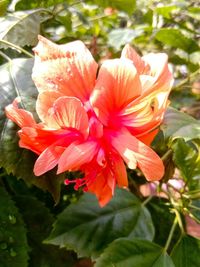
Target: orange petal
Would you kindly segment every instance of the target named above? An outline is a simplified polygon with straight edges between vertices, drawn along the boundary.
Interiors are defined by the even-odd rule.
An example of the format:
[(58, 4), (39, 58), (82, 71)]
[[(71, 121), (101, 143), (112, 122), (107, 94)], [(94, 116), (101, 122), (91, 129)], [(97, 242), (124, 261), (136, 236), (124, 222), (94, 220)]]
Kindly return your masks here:
[[(88, 186), (88, 191), (95, 194), (98, 200), (100, 206), (103, 207), (109, 202), (113, 195), (112, 193), (112, 189), (110, 187), (107, 182), (107, 179), (109, 179), (108, 174), (109, 173), (106, 173), (100, 172), (97, 176), (93, 182), (93, 183)], [(112, 180), (112, 177), (111, 178)]]
[(158, 155), (149, 147), (144, 144), (135, 137), (131, 135), (128, 131), (124, 129), (123, 131), (116, 136), (110, 139), (114, 148), (118, 151), (127, 164), (129, 168), (134, 169), (135, 165), (131, 162), (135, 163), (133, 159), (133, 157), (136, 161), (139, 168), (140, 168), (147, 180), (152, 181), (159, 180), (163, 177), (164, 173), (164, 166), (162, 161)]
[(168, 57), (165, 53), (161, 53), (153, 54), (155, 53), (151, 53), (144, 56), (143, 55), (143, 60), (150, 66), (150, 70), (148, 74), (152, 76), (155, 80), (154, 85), (149, 88), (148, 90), (144, 90), (143, 97), (145, 96), (149, 96), (150, 93), (154, 93), (154, 94), (158, 91), (170, 91), (171, 88), (173, 83), (173, 77), (171, 71), (169, 70), (168, 63)]
[(151, 68), (149, 66), (137, 53), (128, 43), (123, 49), (122, 51), (121, 58), (125, 58), (130, 59), (133, 63), (137, 70), (138, 74), (143, 74), (141, 73), (149, 72), (147, 71)]
[(128, 181), (126, 168), (124, 163), (120, 156), (119, 157), (116, 153), (114, 156), (113, 154), (112, 164), (113, 162), (113, 168), (112, 168), (114, 176), (116, 180), (118, 186), (121, 187), (127, 187), (128, 185)]
[(91, 141), (87, 141), (87, 142), (79, 144), (73, 143), (67, 147), (62, 155), (59, 160), (58, 165), (58, 169), (57, 174), (61, 173), (68, 170), (79, 170), (82, 165), (87, 163), (91, 161), (96, 153), (98, 152), (97, 146), (98, 146), (96, 142)]
[(34, 167), (34, 174), (37, 176), (39, 176), (52, 169), (57, 165), (60, 157), (63, 152), (64, 152), (65, 148), (60, 146), (52, 145), (43, 151), (36, 161)]
[(13, 102), (12, 104), (8, 105), (5, 109), (6, 116), (14, 122), (20, 127), (29, 127), (36, 125), (36, 123), (34, 119), (32, 114), (29, 112), (23, 109), (18, 108), (19, 99), (17, 97)]
[[(62, 94), (57, 91), (49, 90), (51, 91), (46, 91), (39, 93), (37, 98), (36, 105), (36, 110), (39, 117), (41, 121), (46, 123), (48, 127), (48, 124), (49, 120), (48, 119), (51, 113), (51, 110), (55, 101), (60, 97), (64, 95)], [(57, 123), (54, 125), (51, 124), (51, 127), (55, 128), (58, 126)]]
[(103, 63), (100, 69), (98, 76), (97, 83), (95, 87), (94, 91), (91, 97), (91, 102), (94, 109), (97, 115), (101, 122), (107, 125), (109, 120), (113, 121), (113, 115), (120, 111), (126, 105), (141, 94), (141, 87), (139, 77), (135, 68), (131, 61), (127, 59), (115, 59), (113, 60), (108, 60)]
[[(68, 130), (52, 130), (39, 128), (38, 124), (36, 128), (27, 127), (23, 127), (19, 132), (20, 140), (19, 146), (21, 147), (29, 149), (38, 154), (41, 154), (46, 148), (59, 141), (64, 139), (66, 143), (66, 147), (68, 144), (69, 134), (71, 134), (72, 133)], [(76, 136), (76, 140), (78, 139), (82, 139), (81, 135), (77, 132), (78, 133), (73, 133), (73, 137), (74, 135)]]
[(32, 77), (39, 91), (54, 90), (58, 91), (64, 95), (69, 96), (75, 96), (83, 101), (87, 101), (93, 89), (95, 83), (97, 70), (98, 66), (94, 59), (89, 51), (81, 41), (77, 41), (69, 43), (65, 45), (57, 45), (48, 40), (43, 37), (39, 37), (39, 42), (37, 46), (34, 50), (36, 55), (35, 56), (35, 62)]
[(65, 150), (71, 143), (79, 140), (80, 142), (80, 136), (75, 133), (71, 132), (69, 132), (64, 135), (59, 137), (56, 142), (55, 142), (46, 148), (40, 155), (35, 163), (34, 170), (35, 175), (37, 176), (41, 175), (46, 172), (50, 170), (56, 166), (61, 156)]
[(48, 125), (50, 126), (53, 120), (53, 124), (57, 123), (61, 129), (71, 128), (75, 129), (82, 133), (85, 138), (87, 137), (88, 133), (88, 116), (81, 102), (77, 98), (71, 97), (59, 97), (55, 102), (52, 109), (52, 114), (49, 115), (48, 120), (49, 120)]
[(137, 139), (141, 140), (140, 141), (148, 146), (150, 146), (155, 137), (159, 131), (159, 128), (157, 128), (147, 133), (137, 137)]

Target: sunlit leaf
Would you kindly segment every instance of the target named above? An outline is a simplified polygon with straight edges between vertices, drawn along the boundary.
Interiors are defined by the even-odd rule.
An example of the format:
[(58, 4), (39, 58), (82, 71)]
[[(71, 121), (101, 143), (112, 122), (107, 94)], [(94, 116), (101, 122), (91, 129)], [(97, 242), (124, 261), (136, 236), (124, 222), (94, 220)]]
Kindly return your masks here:
[[(25, 10), (37, 8), (41, 8), (45, 7), (45, 8), (53, 6), (59, 3), (63, 3), (65, 1), (61, 0), (27, 0), (29, 1), (25, 0), (18, 0), (15, 7), (16, 10)], [(66, 1), (69, 2), (69, 1), (70, 0)]]
[[(42, 9), (36, 9), (38, 10), (21, 11), (10, 14), (4, 17), (0, 18), (0, 40), (4, 40), (19, 46), (32, 46), (36, 45), (38, 41), (37, 37), (40, 32), (40, 23), (45, 20), (49, 18), (49, 14), (46, 10)], [(8, 46), (0, 42), (0, 48), (7, 48)]]
[(108, 0), (96, 0), (92, 1), (90, 0), (86, 0), (86, 2), (89, 2), (93, 4), (97, 4), (98, 5), (106, 8), (107, 7), (112, 7), (126, 12), (130, 14), (134, 11), (136, 5), (136, 1), (134, 0), (114, 0), (116, 1)]
[(172, 13), (175, 11), (179, 10), (179, 7), (176, 5), (167, 5), (169, 6), (164, 6), (158, 7), (155, 9), (156, 13), (157, 13), (168, 19), (170, 19), (172, 17)]
[(9, 1), (7, 0), (0, 0), (0, 16), (1, 16), (5, 15), (7, 7), (9, 3)]
[(116, 193), (113, 199), (104, 208), (100, 208), (95, 196), (90, 194), (84, 194), (76, 204), (72, 204), (65, 209), (58, 217), (51, 234), (47, 241), (49, 243), (77, 251), (80, 256), (91, 256), (94, 258), (100, 254), (107, 245), (117, 238), (122, 237), (136, 238), (152, 240), (154, 233), (154, 229), (149, 212), (133, 194), (125, 190), (116, 190)]
[(121, 46), (131, 42), (133, 39), (141, 35), (143, 31), (142, 29), (133, 30), (131, 29), (113, 29), (109, 34), (108, 44), (113, 47), (117, 49), (118, 51), (121, 47)]
[(33, 184), (45, 190), (48, 190), (53, 196), (56, 202), (59, 200), (60, 190), (60, 183), (63, 179), (63, 175), (57, 177), (54, 172), (49, 172), (46, 174), (39, 177), (35, 177), (32, 170), (36, 157), (33, 153), (25, 149), (19, 148), (18, 143), (19, 139), (17, 135), (17, 131), (18, 129), (16, 125), (5, 117), (4, 108), (13, 101), (15, 97), (20, 96), (22, 101), (21, 100), (22, 107), (34, 113), (35, 109), (35, 104), (37, 93), (36, 88), (31, 78), (33, 63), (33, 59), (14, 59), (14, 60), (0, 67), (0, 75), (1, 79), (0, 90), (0, 135), (1, 139), (0, 148), (0, 166), (5, 168), (7, 172), (15, 175), (19, 178), (24, 179), (27, 184)]
[(189, 38), (187, 37), (178, 29), (164, 28), (166, 29), (161, 29), (155, 34), (156, 39), (163, 43), (172, 47), (179, 48), (185, 51), (190, 54), (196, 51), (200, 50), (200, 48), (197, 43), (198, 42), (195, 42), (193, 38)]
[(161, 127), (164, 133), (165, 138), (169, 138), (173, 139), (180, 138), (184, 138), (185, 140), (186, 141), (197, 138), (200, 138), (200, 122), (192, 117), (184, 113), (172, 108), (168, 108), (168, 109), (165, 115), (163, 123)]

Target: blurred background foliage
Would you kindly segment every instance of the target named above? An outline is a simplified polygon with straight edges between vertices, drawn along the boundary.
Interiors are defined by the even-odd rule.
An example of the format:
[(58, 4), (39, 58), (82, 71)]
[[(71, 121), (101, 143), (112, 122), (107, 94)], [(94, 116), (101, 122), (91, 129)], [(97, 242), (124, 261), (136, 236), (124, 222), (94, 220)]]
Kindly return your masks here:
[[(77, 260), (76, 252), (68, 252), (51, 245), (63, 242), (63, 247), (73, 248), (81, 255), (89, 257), (96, 254), (99, 249), (89, 248), (84, 250), (84, 243), (76, 247), (72, 241), (73, 237), (81, 237), (76, 233), (72, 235), (71, 240), (64, 240), (62, 230), (62, 223), (66, 223), (62, 214), (56, 223), (48, 245), (41, 242), (49, 236), (57, 215), (64, 211), (68, 217), (71, 211), (76, 212), (72, 203), (77, 202), (82, 192), (74, 192), (73, 187), (69, 186), (67, 191), (63, 184), (60, 191), (60, 186), (63, 180), (62, 176), (55, 181), (54, 176), (48, 174), (39, 181), (33, 175), (31, 170), (34, 162), (34, 156), (18, 149), (13, 150), (13, 143), (17, 144), (15, 133), (16, 129), (5, 123), (4, 108), (16, 96), (13, 89), (17, 84), (24, 98), (27, 109), (33, 111), (33, 105), (36, 94), (36, 90), (30, 79), (33, 53), (32, 49), (38, 42), (37, 36), (40, 34), (59, 44), (62, 44), (79, 39), (85, 43), (100, 64), (103, 60), (120, 56), (121, 50), (126, 43), (130, 43), (137, 51), (141, 55), (151, 52), (164, 52), (168, 54), (170, 66), (174, 74), (175, 82), (170, 98), (171, 106), (192, 116), (190, 117), (172, 110), (167, 113), (162, 130), (153, 144), (158, 153), (162, 156), (166, 166), (164, 181), (168, 181), (171, 177), (181, 179), (186, 185), (176, 194), (176, 189), (172, 184), (168, 192), (168, 201), (155, 198), (147, 204), (151, 214), (153, 223), (147, 210), (140, 206), (136, 200), (130, 198), (130, 208), (134, 206), (141, 212), (140, 225), (132, 229), (132, 236), (137, 235), (138, 229), (159, 245), (164, 246), (174, 218), (172, 211), (176, 210), (183, 220), (182, 231), (187, 222), (184, 218), (185, 214), (189, 214), (196, 222), (200, 223), (200, 160), (199, 156), (200, 146), (200, 81), (200, 3), (195, 0), (115, 0), (91, 0), (82, 1), (70, 0), (66, 1), (60, 0), (0, 0), (0, 82), (1, 86), (0, 99), (1, 104), (0, 125), (1, 142), (0, 146), (1, 188), (1, 205), (6, 204), (8, 209), (0, 208), (0, 267), (55, 267), (71, 266), (76, 267), (91, 266), (91, 261), (87, 259)], [(187, 266), (180, 264), (178, 256), (191, 263), (190, 267), (199, 267), (199, 261), (192, 262), (191, 258), (185, 258), (183, 247), (191, 247), (199, 254), (200, 241), (182, 234), (182, 238), (171, 254), (176, 267)], [(130, 190), (143, 200), (139, 185), (146, 183), (139, 172), (133, 171), (129, 173), (130, 183)], [(181, 232), (176, 229), (173, 241), (173, 245), (178, 241)], [(107, 258), (106, 254), (101, 259), (98, 266), (106, 266)], [(101, 249), (114, 239), (112, 235), (103, 243)], [(49, 191), (58, 205), (54, 207), (54, 202), (49, 193), (42, 192), (39, 188)], [(159, 265), (171, 267), (169, 260), (163, 253), (162, 258), (169, 265)], [(26, 75), (19, 70), (22, 65), (26, 67)], [(96, 209), (100, 220), (102, 215), (97, 205)], [(158, 215), (163, 221), (162, 225), (157, 221)], [(113, 251), (117, 250), (117, 243), (113, 243)], [(153, 240), (154, 230), (152, 223), (156, 226), (156, 232)], [(56, 241), (56, 232), (62, 236)], [(145, 225), (145, 220), (149, 221), (149, 229)], [(130, 220), (139, 220), (134, 215)], [(7, 158), (11, 150), (12, 157)], [(20, 153), (20, 162), (16, 163)], [(93, 238), (88, 234), (85, 238)], [(15, 177), (24, 179), (18, 181)], [(80, 201), (80, 208), (84, 204)], [(148, 242), (144, 248), (148, 249)], [(64, 210), (69, 204), (69, 209)], [(104, 223), (103, 219), (98, 224)], [(127, 236), (122, 234), (117, 237)], [(168, 247), (170, 252), (173, 247)], [(82, 215), (84, 219), (84, 210)]]

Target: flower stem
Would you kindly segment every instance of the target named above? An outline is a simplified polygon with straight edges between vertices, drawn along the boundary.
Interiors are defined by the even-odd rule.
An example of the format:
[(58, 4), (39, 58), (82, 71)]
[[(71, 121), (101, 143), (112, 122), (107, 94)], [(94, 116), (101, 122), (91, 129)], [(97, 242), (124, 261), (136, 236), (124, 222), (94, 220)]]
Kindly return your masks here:
[(175, 216), (175, 218), (169, 234), (167, 241), (164, 248), (164, 250), (166, 253), (168, 249), (170, 244), (175, 230), (178, 222), (177, 216)]
[(1, 56), (6, 60), (9, 62), (11, 61), (11, 58), (6, 55), (6, 54), (1, 51), (0, 52), (0, 56)]
[(24, 49), (19, 46), (16, 45), (12, 43), (2, 39), (0, 39), (0, 43), (2, 43), (15, 49), (16, 50), (17, 50), (25, 54), (29, 57), (33, 58), (33, 55)]
[(192, 73), (186, 78), (181, 81), (175, 86), (174, 85), (173, 90), (178, 90), (183, 89), (181, 87), (185, 84), (190, 81), (190, 79), (194, 77), (200, 73), (200, 69), (197, 69), (196, 71)]
[(144, 206), (153, 198), (153, 195), (151, 195), (147, 197), (142, 203), (143, 207)]
[(173, 152), (170, 148), (169, 150), (167, 150), (165, 154), (161, 157), (162, 161), (166, 160), (172, 153)]

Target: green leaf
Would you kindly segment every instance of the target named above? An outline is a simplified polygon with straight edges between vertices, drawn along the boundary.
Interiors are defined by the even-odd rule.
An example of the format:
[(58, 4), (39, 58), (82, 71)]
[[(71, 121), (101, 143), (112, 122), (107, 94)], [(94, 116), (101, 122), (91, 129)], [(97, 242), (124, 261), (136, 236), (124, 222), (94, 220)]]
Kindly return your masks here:
[[(192, 186), (194, 190), (196, 187), (199, 180), (200, 182), (200, 151), (199, 153), (200, 148), (196, 146), (192, 143), (186, 143), (183, 139), (179, 139), (171, 145), (174, 152), (173, 157), (173, 159), (176, 165), (179, 169), (184, 180), (188, 182), (188, 187)], [(196, 185), (194, 187), (193, 183), (194, 184)]]
[[(23, 47), (27, 45), (29, 46), (33, 46), (37, 44), (38, 40), (38, 35), (40, 32), (40, 24), (51, 16), (49, 14), (45, 9), (39, 9), (37, 10), (21, 11), (10, 14), (4, 17), (0, 18), (0, 40), (4, 40), (14, 44), (18, 46), (22, 46)], [(0, 42), (0, 48), (8, 48), (8, 46)]]
[(185, 141), (191, 140), (193, 139), (200, 138), (200, 123), (199, 121), (184, 113), (172, 108), (168, 108), (164, 118), (163, 124), (162, 124), (161, 128), (163, 131), (165, 138), (170, 138), (173, 140), (177, 138), (184, 138)]
[(191, 17), (192, 17), (192, 18), (200, 21), (200, 7), (195, 6), (195, 7), (192, 6), (188, 8), (188, 10), (187, 15)]
[(108, 0), (98, 0), (90, 1), (87, 0), (85, 1), (94, 4), (96, 4), (105, 8), (108, 7), (112, 7), (117, 9), (123, 11), (127, 12), (128, 14), (132, 14), (135, 9), (136, 3), (136, 1), (134, 0), (114, 0), (116, 1)]
[[(161, 246), (165, 246), (167, 238), (167, 236), (170, 232), (172, 225), (174, 221), (174, 215), (171, 211), (171, 206), (170, 208), (169, 203), (167, 200), (160, 197), (153, 197), (153, 198), (147, 205), (148, 209), (150, 212), (156, 231), (155, 230), (155, 235), (154, 242), (160, 245)], [(172, 244), (178, 241), (178, 240), (180, 236), (180, 231), (178, 227), (177, 227), (173, 235), (172, 242), (171, 241)]]
[(176, 11), (180, 9), (177, 5), (168, 5), (170, 6), (166, 6), (156, 7), (155, 12), (156, 10), (156, 14), (157, 13), (168, 19), (170, 19), (172, 16), (173, 11)]
[(8, 194), (2, 186), (0, 186), (0, 203), (1, 201), (0, 210), (0, 266), (5, 267), (28, 267), (28, 248), (26, 236), (26, 230), (22, 219), (14, 203)]
[(176, 245), (173, 250), (171, 255), (175, 265), (175, 267), (199, 267), (200, 265), (200, 256), (199, 258), (200, 252), (200, 240), (188, 235), (184, 235)]
[(130, 29), (125, 29), (121, 28), (123, 29), (115, 29), (111, 31), (109, 35), (108, 44), (113, 47), (117, 50), (118, 50), (122, 47), (121, 46), (131, 42), (133, 39), (139, 36), (143, 33), (143, 30), (141, 29), (134, 30)]
[(189, 54), (199, 50), (200, 48), (196, 42), (191, 38), (186, 37), (179, 29), (175, 29), (165, 28), (166, 29), (161, 29), (155, 34), (156, 39), (163, 43), (172, 47), (179, 48), (185, 51)]
[(9, 3), (9, 1), (7, 0), (0, 0), (0, 16), (4, 16), (5, 12), (6, 14), (7, 7)]
[(149, 241), (143, 240), (130, 240), (126, 238), (122, 238), (117, 240), (112, 243), (109, 246), (103, 253), (100, 257), (96, 262), (95, 267), (114, 267), (112, 266), (119, 267), (175, 267), (171, 259), (166, 252), (164, 252), (163, 248)]
[(54, 267), (52, 266), (61, 267), (66, 267), (66, 261), (68, 267), (72, 266), (73, 260), (71, 256), (64, 250), (59, 249), (54, 246), (43, 244), (43, 240), (48, 236), (51, 230), (54, 220), (53, 216), (45, 206), (42, 202), (33, 197), (27, 196), (19, 196), (15, 197), (16, 203), (22, 214), (24, 221), (26, 224), (28, 232), (27, 236), (30, 247), (31, 247), (30, 258), (29, 262), (31, 267)]
[(133, 194), (125, 190), (116, 190), (115, 195), (108, 205), (103, 208), (100, 208), (95, 196), (90, 194), (84, 194), (76, 204), (72, 204), (65, 209), (58, 217), (51, 234), (47, 241), (48, 243), (72, 249), (78, 252), (79, 256), (91, 256), (94, 258), (99, 255), (105, 247), (115, 239), (121, 237), (127, 237), (131, 238), (134, 237), (144, 239), (152, 240), (154, 233), (154, 229), (149, 212)]
[[(28, 0), (30, 1), (24, 0), (18, 0), (18, 2), (16, 4), (15, 9), (18, 10), (25, 10), (37, 8), (44, 8), (42, 7), (46, 8), (49, 7), (54, 6), (59, 3), (63, 3), (65, 1), (61, 0)], [(70, 0), (66, 1), (69, 2), (69, 1)]]
[(33, 113), (35, 112), (35, 103), (37, 95), (37, 90), (31, 78), (33, 64), (33, 60), (20, 58), (21, 59), (16, 59), (4, 65), (0, 66), (0, 75), (1, 79), (0, 92), (0, 136), (1, 140), (0, 147), (0, 167), (4, 167), (8, 173), (11, 173), (20, 178), (24, 179), (27, 184), (33, 184), (41, 188), (50, 192), (53, 196), (55, 201), (58, 202), (60, 195), (60, 184), (63, 180), (63, 175), (56, 176), (54, 172), (49, 172), (39, 177), (34, 176), (33, 171), (32, 173), (34, 163), (36, 159), (35, 154), (25, 149), (19, 148), (18, 143), (19, 140), (17, 134), (18, 127), (5, 117), (4, 109), (9, 104), (19, 95), (21, 98), (22, 107)]

